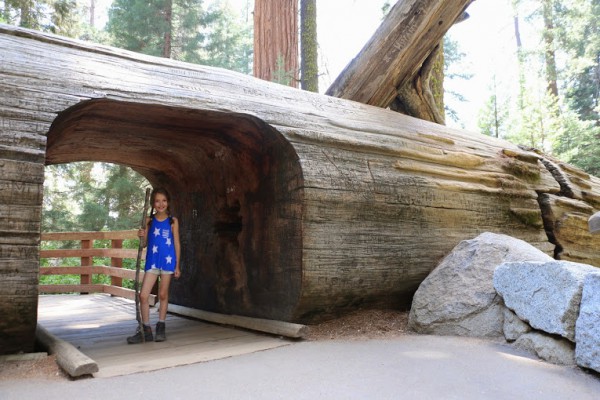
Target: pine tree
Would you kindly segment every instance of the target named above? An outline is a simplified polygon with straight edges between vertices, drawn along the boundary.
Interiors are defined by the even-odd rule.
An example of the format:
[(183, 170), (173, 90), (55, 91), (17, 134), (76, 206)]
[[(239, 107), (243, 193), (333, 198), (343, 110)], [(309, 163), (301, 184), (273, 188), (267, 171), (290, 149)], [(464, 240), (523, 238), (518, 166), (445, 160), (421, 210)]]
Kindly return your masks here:
[(252, 73), (252, 27), (247, 18), (243, 19), (232, 10), (228, 2), (217, 1), (208, 10), (205, 26), (201, 29), (203, 40), (200, 50), (191, 58), (187, 61), (224, 68), (248, 74)]

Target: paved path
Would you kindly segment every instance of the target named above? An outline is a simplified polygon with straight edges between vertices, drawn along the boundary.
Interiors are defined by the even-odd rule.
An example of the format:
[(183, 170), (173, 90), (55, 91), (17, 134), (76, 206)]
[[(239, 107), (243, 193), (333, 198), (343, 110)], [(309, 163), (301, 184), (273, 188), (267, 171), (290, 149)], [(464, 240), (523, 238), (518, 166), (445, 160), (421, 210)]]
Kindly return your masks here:
[(156, 371), (116, 377), (54, 382), (25, 380), (20, 382), (2, 382), (0, 389), (0, 400), (45, 399), (146, 399), (379, 399), (455, 399), (459, 400), (478, 399), (535, 399), (596, 400), (600, 398), (600, 377), (574, 368), (561, 367), (535, 360), (507, 345), (472, 339), (411, 335), (392, 340), (304, 342), (296, 342), (292, 345), (234, 357)]

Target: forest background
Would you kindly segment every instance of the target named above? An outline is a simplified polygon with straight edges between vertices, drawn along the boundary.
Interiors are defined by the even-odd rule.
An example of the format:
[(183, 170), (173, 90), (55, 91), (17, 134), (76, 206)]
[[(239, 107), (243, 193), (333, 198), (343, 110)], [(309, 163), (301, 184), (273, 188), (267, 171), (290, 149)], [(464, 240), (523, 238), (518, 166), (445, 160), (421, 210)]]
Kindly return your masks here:
[[(471, 17), (453, 26), (444, 39), (444, 101), (447, 124), (533, 148), (578, 167), (593, 175), (600, 176), (600, 31), (600, 0), (475, 0), (467, 10)], [(0, 22), (126, 49), (137, 52), (234, 70), (244, 74), (253, 74), (253, 0), (0, 0)], [(109, 164), (84, 162), (46, 167), (42, 231), (90, 231), (131, 229), (137, 225), (147, 180), (127, 167)], [(318, 83), (318, 91), (323, 92), (368, 40), (394, 2), (387, 0), (317, 0)], [(164, 24), (164, 15), (170, 16), (170, 26)]]

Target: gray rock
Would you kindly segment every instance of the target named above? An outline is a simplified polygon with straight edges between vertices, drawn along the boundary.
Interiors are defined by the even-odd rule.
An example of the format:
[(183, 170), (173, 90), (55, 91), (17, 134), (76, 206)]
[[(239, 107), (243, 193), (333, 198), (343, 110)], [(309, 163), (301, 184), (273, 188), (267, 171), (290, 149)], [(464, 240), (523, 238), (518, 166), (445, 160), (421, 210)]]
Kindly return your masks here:
[(591, 274), (586, 277), (583, 286), (582, 297), (579, 316), (576, 322), (576, 333), (575, 337), (576, 343), (576, 360), (578, 365), (584, 367), (600, 372), (600, 274)]
[(589, 265), (563, 261), (537, 262), (524, 261), (503, 263), (495, 270), (493, 281), (495, 289), (502, 297), (506, 306), (517, 314), (524, 321), (534, 328), (549, 333), (560, 335), (575, 342), (575, 323), (579, 312), (583, 283), (586, 276), (592, 273), (598, 273), (598, 269)]
[(522, 261), (526, 260), (545, 261), (553, 260), (549, 256), (525, 242), (505, 235), (490, 233), (484, 233), (473, 239), (460, 242), (453, 250), (421, 284), (414, 296), (409, 318), (409, 328), (417, 332), (431, 334), (499, 338), (503, 336), (503, 307), (499, 297), (493, 287), (492, 281), (495, 267), (506, 261)]
[(592, 215), (588, 220), (588, 226), (590, 233), (595, 234), (600, 234), (600, 211)]
[(529, 325), (521, 320), (514, 312), (507, 308), (504, 308), (504, 321), (503, 330), (504, 336), (507, 341), (513, 341), (517, 340), (520, 336), (531, 331), (532, 329)]
[(533, 353), (543, 360), (560, 365), (575, 365), (575, 349), (573, 343), (561, 338), (557, 338), (537, 332), (531, 332), (522, 335), (515, 341), (514, 345), (517, 347)]

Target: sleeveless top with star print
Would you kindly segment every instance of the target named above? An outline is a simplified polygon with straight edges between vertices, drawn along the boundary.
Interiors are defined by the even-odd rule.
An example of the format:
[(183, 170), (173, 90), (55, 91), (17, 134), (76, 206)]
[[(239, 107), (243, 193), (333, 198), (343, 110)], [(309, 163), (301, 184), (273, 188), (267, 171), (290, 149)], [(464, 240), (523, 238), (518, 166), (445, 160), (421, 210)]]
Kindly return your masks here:
[(169, 217), (162, 221), (157, 220), (153, 215), (148, 235), (148, 241), (146, 258), (145, 271), (155, 268), (161, 270), (174, 272), (176, 264), (176, 256), (174, 247), (172, 230)]

